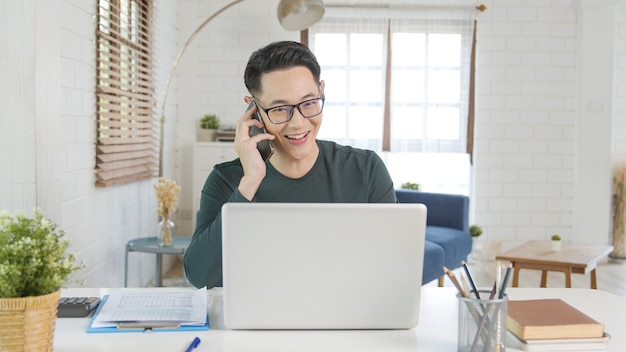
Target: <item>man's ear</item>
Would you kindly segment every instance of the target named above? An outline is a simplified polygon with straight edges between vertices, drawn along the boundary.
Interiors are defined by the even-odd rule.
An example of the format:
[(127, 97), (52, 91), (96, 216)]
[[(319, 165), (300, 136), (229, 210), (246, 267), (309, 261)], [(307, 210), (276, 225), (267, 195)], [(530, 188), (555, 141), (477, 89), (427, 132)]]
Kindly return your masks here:
[(246, 104), (250, 104), (253, 100), (253, 97), (251, 96), (244, 96), (244, 101)]

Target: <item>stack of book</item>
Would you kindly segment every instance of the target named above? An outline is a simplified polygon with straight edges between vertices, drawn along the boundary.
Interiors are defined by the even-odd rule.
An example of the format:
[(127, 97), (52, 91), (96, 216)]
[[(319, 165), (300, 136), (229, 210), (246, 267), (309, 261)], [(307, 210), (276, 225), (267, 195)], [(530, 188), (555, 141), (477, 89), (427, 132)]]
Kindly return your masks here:
[(508, 302), (507, 321), (507, 341), (510, 347), (527, 351), (582, 351), (605, 350), (610, 337), (604, 332), (604, 326), (577, 309), (560, 299), (539, 299), (537, 300), (512, 300)]
[(222, 127), (217, 130), (217, 138), (216, 136), (217, 141), (224, 142), (233, 142), (235, 138), (235, 129), (236, 128), (228, 126), (230, 127)]

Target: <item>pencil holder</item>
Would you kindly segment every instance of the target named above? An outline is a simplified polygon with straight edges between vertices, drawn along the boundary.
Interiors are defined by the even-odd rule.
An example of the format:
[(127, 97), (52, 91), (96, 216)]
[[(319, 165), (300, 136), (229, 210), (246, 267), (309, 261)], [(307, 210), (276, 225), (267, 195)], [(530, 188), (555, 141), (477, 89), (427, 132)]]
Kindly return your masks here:
[(490, 291), (479, 291), (481, 299), (477, 298), (473, 295), (469, 297), (462, 297), (459, 293), (457, 296), (459, 303), (458, 340), (458, 352), (494, 352), (505, 351), (507, 307), (508, 298), (506, 295), (500, 299), (487, 299), (490, 295)]

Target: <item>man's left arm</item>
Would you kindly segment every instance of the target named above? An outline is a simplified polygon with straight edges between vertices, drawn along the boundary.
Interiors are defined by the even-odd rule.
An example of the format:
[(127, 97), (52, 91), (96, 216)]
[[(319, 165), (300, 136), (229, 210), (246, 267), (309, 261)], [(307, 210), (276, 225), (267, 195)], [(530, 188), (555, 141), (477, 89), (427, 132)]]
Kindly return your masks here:
[(376, 153), (372, 153), (372, 158), (369, 170), (369, 180), (370, 192), (368, 201), (371, 203), (397, 203), (394, 185), (390, 175), (383, 161)]

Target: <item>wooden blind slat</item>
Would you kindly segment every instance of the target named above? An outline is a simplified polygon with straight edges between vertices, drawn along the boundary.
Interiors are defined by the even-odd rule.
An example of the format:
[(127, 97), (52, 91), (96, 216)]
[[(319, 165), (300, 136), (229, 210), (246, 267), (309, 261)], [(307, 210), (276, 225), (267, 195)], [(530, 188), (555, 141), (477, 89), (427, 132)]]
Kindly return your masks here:
[[(119, 13), (121, 13), (121, 9), (118, 5), (119, 2), (109, 2), (108, 9), (104, 7), (100, 6), (100, 13), (108, 13), (116, 18), (119, 18)], [(140, 16), (147, 20), (150, 12), (150, 8), (145, 4), (141, 2), (136, 3)]]
[(130, 151), (145, 150), (149, 149), (155, 151), (156, 145), (148, 143), (142, 143), (144, 144), (120, 145), (99, 145), (95, 148), (97, 148), (97, 153), (99, 154), (114, 153), (118, 153), (126, 151)]
[(140, 47), (130, 47), (124, 44), (109, 40), (108, 38), (98, 38), (97, 55), (97, 59), (103, 63), (114, 62), (124, 62), (130, 65), (133, 65), (139, 68), (150, 69), (152, 68), (152, 64), (150, 60), (150, 56), (152, 53)]
[[(111, 48), (115, 48), (124, 47), (133, 51), (133, 53), (141, 57), (145, 55), (146, 61), (150, 61), (150, 58), (152, 54), (150, 47), (148, 47), (149, 43), (145, 41), (135, 42), (130, 42), (124, 38), (117, 37), (103, 32), (99, 32), (97, 36), (97, 43), (102, 44), (105, 42), (112, 43)], [(116, 48), (117, 54), (121, 54), (120, 50)]]
[(129, 100), (128, 98), (124, 97), (114, 94), (109, 94), (105, 93), (102, 89), (98, 89), (97, 96), (98, 94), (98, 99), (97, 103), (99, 108), (102, 108), (106, 110), (111, 110), (104, 105), (114, 105), (111, 103), (115, 103), (114, 107), (115, 106), (119, 106), (119, 104), (122, 104), (144, 108), (151, 109), (155, 106), (151, 103), (155, 100), (150, 98), (150, 101), (138, 100), (137, 99)]
[(120, 79), (128, 79), (119, 73), (129, 68), (134, 69), (134, 75), (139, 78), (149, 83), (151, 78), (151, 73), (152, 67), (142, 64), (139, 65), (135, 63), (125, 61), (121, 61), (128, 66), (124, 67), (116, 62), (108, 60), (108, 58), (98, 58), (99, 66), (102, 73), (107, 75), (108, 77), (112, 77)]
[[(123, 67), (115, 63), (111, 63), (107, 62), (107, 63), (99, 65), (101, 69), (99, 69), (102, 74), (102, 78), (112, 78), (118, 80), (130, 80), (136, 82), (143, 83), (141, 86), (152, 87), (151, 78), (151, 68), (146, 68), (142, 66), (134, 67), (132, 66), (138, 66), (129, 64), (127, 67)], [(120, 73), (130, 69), (134, 69), (133, 77), (124, 76), (124, 75)], [(144, 72), (140, 71), (143, 70)]]
[(152, 115), (124, 115), (116, 113), (104, 113), (102, 114), (105, 119), (100, 120), (100, 125), (105, 125), (103, 126), (122, 128), (127, 127), (150, 128), (154, 127)]
[[(99, 7), (100, 13), (100, 17), (104, 18), (108, 20), (113, 21), (117, 24), (123, 24), (128, 28), (128, 21), (121, 20), (121, 16), (117, 15), (120, 13), (120, 8), (112, 3), (110, 7), (111, 11), (103, 7)], [(150, 15), (150, 9), (145, 6), (139, 6), (138, 16), (140, 21), (149, 21)], [(140, 27), (140, 31), (143, 27)]]
[(158, 169), (158, 130), (154, 110), (155, 103), (154, 96), (152, 53), (152, 0), (129, 0), (125, 3), (102, 0), (98, 9), (98, 26), (96, 31), (97, 78), (96, 92), (98, 115), (97, 127), (98, 135), (96, 149), (96, 185), (100, 187), (110, 186), (155, 177)]
[(130, 168), (137, 167), (147, 167), (144, 165), (149, 165), (153, 163), (155, 159), (150, 160), (149, 158), (141, 158), (137, 159), (133, 159), (119, 160), (108, 162), (100, 162), (97, 167), (101, 170), (109, 171), (113, 170)]
[(119, 105), (121, 104), (108, 104), (104, 103), (102, 104), (98, 104), (98, 106), (101, 110), (104, 116), (109, 119), (119, 120), (123, 120), (142, 121), (152, 121), (152, 116), (154, 115), (154, 111), (152, 109), (144, 108), (136, 108), (131, 105), (127, 104)]
[(97, 95), (98, 99), (97, 100), (98, 107), (105, 110), (109, 110), (108, 106), (118, 107), (121, 106), (128, 108), (141, 109), (139, 110), (145, 111), (154, 110), (154, 100), (147, 101), (136, 99), (129, 99), (131, 97), (121, 96), (107, 92), (103, 89), (98, 88)]
[(153, 103), (154, 101), (153, 97), (139, 94), (135, 94), (124, 90), (111, 87), (107, 86), (99, 86), (98, 89), (99, 91), (114, 95), (118, 95), (128, 97), (126, 98), (135, 99), (132, 101), (142, 101), (149, 102)]
[(141, 173), (136, 173), (128, 176), (108, 179), (104, 180), (97, 178), (95, 183), (97, 187), (105, 187), (117, 185), (121, 184), (125, 184), (142, 180), (154, 178), (157, 175), (153, 172), (139, 172)]
[(108, 163), (121, 160), (132, 159), (147, 158), (145, 159), (153, 161), (153, 151), (145, 150), (146, 151), (127, 152), (119, 153), (97, 154), (97, 158), (104, 163)]
[(105, 86), (110, 86), (114, 87), (118, 86), (120, 91), (138, 94), (144, 97), (148, 94), (155, 90), (150, 87), (145, 88), (138, 84), (141, 81), (135, 81), (131, 78), (124, 77), (124, 81), (131, 81), (131, 84), (125, 83), (122, 81), (116, 79), (104, 78), (100, 78), (98, 83)]
[(124, 177), (131, 177), (135, 174), (144, 174), (152, 172), (149, 164), (143, 165), (131, 167), (127, 167), (118, 169), (107, 170), (101, 169), (96, 171), (96, 175), (100, 180), (105, 181), (117, 178)]
[(152, 68), (152, 64), (149, 59), (150, 52), (142, 53), (136, 53), (137, 50), (133, 50), (130, 54), (135, 54), (135, 57), (126, 52), (130, 49), (122, 45), (125, 50), (120, 50), (120, 43), (110, 43), (101, 39), (98, 46), (97, 57), (98, 62), (106, 66), (106, 65), (119, 62), (132, 66), (140, 71), (148, 72), (149, 73)]
[[(112, 5), (108, 11), (105, 7), (99, 7), (99, 24), (103, 30), (97, 33), (110, 33), (114, 36), (119, 36), (122, 40), (130, 42), (134, 39), (145, 38), (151, 38), (150, 31), (144, 24), (151, 22), (151, 13), (150, 8), (146, 8), (147, 11), (140, 11), (137, 20), (134, 22), (130, 22), (122, 19), (119, 15), (120, 11), (118, 7)], [(130, 33), (134, 37), (139, 37), (137, 38), (129, 38), (123, 35), (129, 35)], [(135, 26), (135, 23), (144, 25)]]
[(125, 138), (130, 140), (131, 138), (131, 143), (135, 143), (132, 139), (138, 139), (144, 137), (150, 137), (154, 132), (150, 130), (140, 129), (127, 130), (113, 129), (108, 129), (98, 128), (99, 136), (98, 140), (107, 138), (109, 139), (126, 137)]
[(106, 145), (115, 145), (113, 144), (127, 145), (139, 143), (147, 143), (155, 141), (155, 138), (149, 137), (138, 137), (132, 138), (110, 137), (99, 137), (97, 140), (99, 144)]
[[(121, 12), (121, 8), (118, 5), (119, 2), (115, 1), (108, 4), (109, 8), (115, 10), (113, 14), (117, 14)], [(149, 12), (149, 7), (145, 4), (141, 2), (135, 4), (138, 5), (138, 9), (139, 9), (141, 14), (148, 14)], [(101, 8), (105, 11), (107, 11), (107, 9), (105, 8)]]
[(154, 112), (152, 109), (140, 108), (134, 108), (131, 106), (124, 106), (125, 110), (121, 108), (120, 105), (108, 104), (98, 104), (102, 112), (103, 117), (107, 118), (109, 120), (119, 120), (124, 121), (128, 120), (142, 122), (146, 122), (148, 121), (153, 122), (153, 118)]

